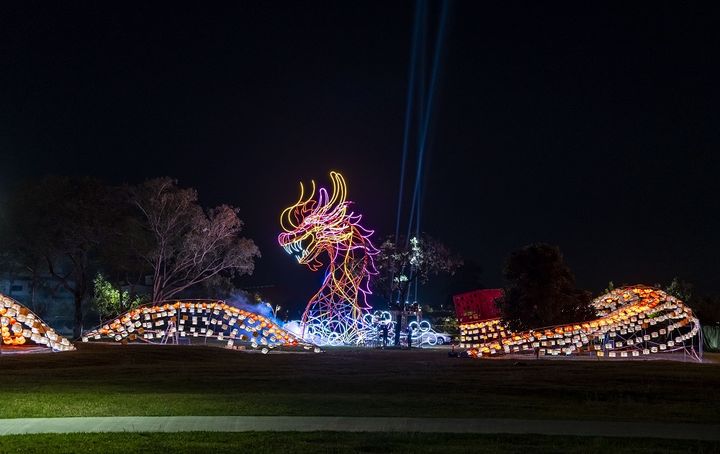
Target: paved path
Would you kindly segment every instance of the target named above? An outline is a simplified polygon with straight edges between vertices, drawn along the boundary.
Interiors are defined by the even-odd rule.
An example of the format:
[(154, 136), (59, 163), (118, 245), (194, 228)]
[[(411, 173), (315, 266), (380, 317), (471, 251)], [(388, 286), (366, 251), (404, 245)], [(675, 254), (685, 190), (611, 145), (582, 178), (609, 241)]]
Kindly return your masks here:
[(198, 431), (234, 432), (255, 431), (290, 431), (403, 432), (504, 434), (531, 434), (618, 437), (637, 437), (720, 441), (720, 424), (703, 424), (591, 421), (488, 419), (372, 417), (258, 416), (129, 416), (125, 417), (81, 417), (0, 419), (0, 435), (48, 433), (101, 432), (175, 432)]

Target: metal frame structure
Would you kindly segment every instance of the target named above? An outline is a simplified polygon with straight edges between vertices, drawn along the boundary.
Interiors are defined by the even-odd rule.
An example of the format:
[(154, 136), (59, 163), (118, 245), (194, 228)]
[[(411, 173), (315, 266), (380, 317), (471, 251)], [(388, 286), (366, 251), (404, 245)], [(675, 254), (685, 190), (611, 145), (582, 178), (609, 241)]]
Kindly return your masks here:
[(378, 252), (369, 239), (374, 232), (360, 226), (361, 216), (349, 211), (351, 203), (347, 199), (347, 186), (341, 173), (331, 171), (332, 193), (322, 187), (316, 192), (315, 181), (311, 183), (311, 190), (307, 196), (301, 182), (299, 200), (281, 212), (280, 222), (284, 232), (278, 236), (279, 244), (300, 263), (317, 272), (323, 265), (319, 257), (326, 252), (329, 261), (321, 287), (309, 301), (304, 312), (301, 324), (301, 337), (318, 345), (357, 345), (365, 343), (372, 330), (366, 319), (370, 309), (366, 299), (371, 292), (368, 285), (370, 276), (377, 273), (373, 258)]

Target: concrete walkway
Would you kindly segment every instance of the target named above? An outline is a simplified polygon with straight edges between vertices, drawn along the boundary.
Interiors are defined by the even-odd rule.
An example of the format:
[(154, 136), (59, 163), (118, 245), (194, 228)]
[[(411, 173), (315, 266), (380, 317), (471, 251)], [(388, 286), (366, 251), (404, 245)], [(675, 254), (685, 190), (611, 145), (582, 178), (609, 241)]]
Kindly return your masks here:
[(84, 417), (0, 419), (0, 435), (50, 433), (101, 432), (176, 432), (199, 431), (234, 432), (257, 431), (285, 431), (400, 432), (503, 434), (531, 434), (609, 437), (633, 437), (720, 441), (720, 424), (703, 424), (632, 422), (544, 420), (430, 418), (372, 417), (261, 416), (130, 416), (126, 417)]

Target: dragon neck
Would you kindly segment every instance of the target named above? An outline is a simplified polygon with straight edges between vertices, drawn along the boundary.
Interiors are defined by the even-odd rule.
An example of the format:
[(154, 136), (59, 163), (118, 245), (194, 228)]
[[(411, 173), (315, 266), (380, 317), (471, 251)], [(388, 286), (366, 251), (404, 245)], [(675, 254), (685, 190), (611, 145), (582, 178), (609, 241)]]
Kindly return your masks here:
[(365, 253), (363, 248), (353, 248), (354, 237), (346, 243), (338, 245), (338, 255), (329, 254), (336, 259), (331, 261), (326, 270), (326, 275), (321, 288), (317, 295), (317, 299), (322, 298), (328, 298), (339, 304), (350, 302), (356, 305), (365, 306), (364, 301), (358, 301), (360, 290), (361, 287), (368, 276)]

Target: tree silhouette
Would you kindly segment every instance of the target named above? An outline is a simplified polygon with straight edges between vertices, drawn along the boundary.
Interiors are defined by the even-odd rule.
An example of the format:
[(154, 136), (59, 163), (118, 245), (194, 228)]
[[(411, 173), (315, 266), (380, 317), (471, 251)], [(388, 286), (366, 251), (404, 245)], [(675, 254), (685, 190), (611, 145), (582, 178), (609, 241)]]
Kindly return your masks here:
[(4, 239), (5, 247), (13, 261), (36, 275), (40, 269), (50, 274), (56, 282), (74, 296), (74, 337), (80, 337), (83, 326), (83, 305), (89, 296), (95, 271), (98, 267), (102, 249), (117, 233), (117, 216), (115, 207), (122, 203), (117, 190), (91, 178), (49, 177), (42, 180), (28, 183), (20, 187), (8, 201)]
[(576, 288), (574, 276), (566, 264), (558, 247), (545, 244), (534, 244), (511, 253), (506, 263), (504, 274), (507, 284), (504, 290), (504, 296), (496, 301), (503, 319), (507, 322), (510, 329), (518, 331), (560, 324), (583, 321), (593, 317), (594, 313), (591, 306), (591, 296), (589, 292)]

